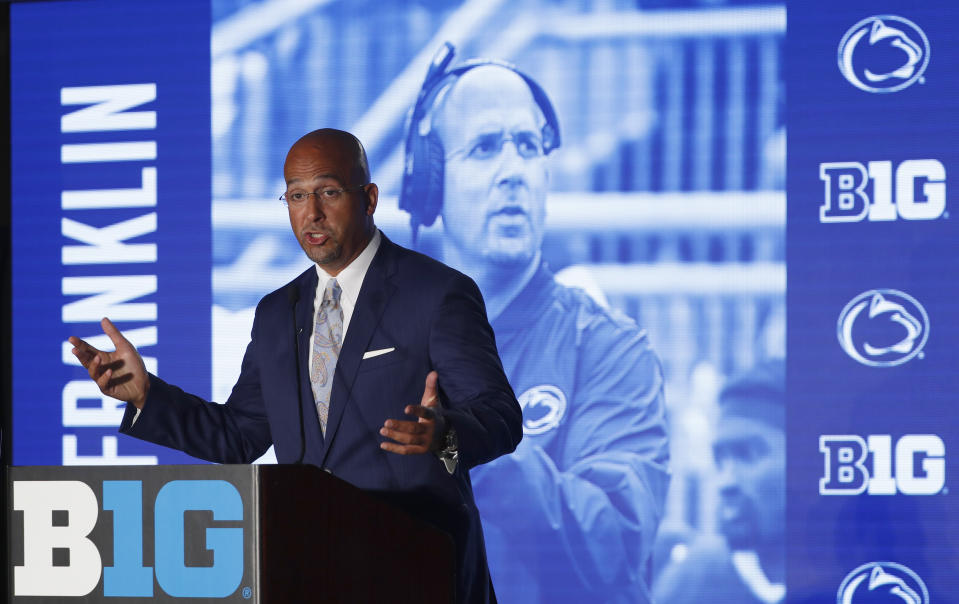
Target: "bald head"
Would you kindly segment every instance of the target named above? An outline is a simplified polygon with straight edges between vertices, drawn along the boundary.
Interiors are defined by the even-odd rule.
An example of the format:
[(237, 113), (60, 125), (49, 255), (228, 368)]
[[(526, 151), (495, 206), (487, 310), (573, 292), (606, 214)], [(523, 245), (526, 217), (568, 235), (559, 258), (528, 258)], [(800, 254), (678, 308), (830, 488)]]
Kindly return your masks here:
[(305, 162), (320, 155), (328, 165), (336, 168), (338, 173), (329, 175), (341, 181), (344, 187), (365, 185), (371, 181), (368, 162), (365, 150), (361, 142), (352, 133), (330, 128), (324, 128), (307, 133), (295, 142), (288, 153), (284, 166), (284, 172), (288, 188), (291, 183), (291, 174)]
[(517, 73), (503, 66), (492, 64), (477, 67), (469, 70), (451, 84), (446, 92), (440, 95), (434, 111), (434, 124), (438, 129), (447, 153), (452, 150), (452, 146), (461, 142), (456, 135), (464, 130), (464, 118), (473, 122), (486, 121), (500, 122), (500, 113), (506, 112), (518, 115), (516, 119), (521, 120), (527, 117), (541, 130), (546, 121), (526, 81)]

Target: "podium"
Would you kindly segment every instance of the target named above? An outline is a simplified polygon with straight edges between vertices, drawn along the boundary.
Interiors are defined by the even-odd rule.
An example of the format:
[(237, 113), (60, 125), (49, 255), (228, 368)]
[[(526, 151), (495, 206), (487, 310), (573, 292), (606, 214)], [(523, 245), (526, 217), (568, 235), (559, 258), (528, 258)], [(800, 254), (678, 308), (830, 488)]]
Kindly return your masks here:
[(122, 602), (126, 601), (283, 603), (306, 602), (343, 603), (374, 602), (442, 603), (454, 601), (455, 550), (451, 537), (314, 466), (199, 465), (195, 466), (11, 467), (7, 469), (7, 602)]

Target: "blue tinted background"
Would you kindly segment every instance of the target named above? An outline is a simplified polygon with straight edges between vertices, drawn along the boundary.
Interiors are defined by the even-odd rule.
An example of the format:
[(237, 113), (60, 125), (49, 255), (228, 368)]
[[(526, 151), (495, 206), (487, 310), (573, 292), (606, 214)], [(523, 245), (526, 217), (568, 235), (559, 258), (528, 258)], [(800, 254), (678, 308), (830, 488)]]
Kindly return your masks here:
[[(209, 123), (209, 7), (190, 2), (138, 3), (117, 2), (67, 3), (16, 4), (11, 9), (11, 61), (12, 199), (14, 381), (13, 390), (14, 464), (61, 464), (67, 459), (68, 437), (76, 437), (76, 454), (95, 464), (116, 434), (115, 426), (64, 427), (61, 396), (69, 380), (87, 379), (85, 371), (61, 350), (68, 335), (87, 337), (101, 333), (98, 322), (63, 324), (61, 308), (81, 297), (62, 295), (62, 278), (77, 276), (157, 275), (157, 292), (130, 301), (157, 304), (157, 322), (122, 321), (117, 324), (122, 331), (156, 325), (157, 345), (142, 349), (143, 355), (157, 357), (159, 372), (190, 390), (209, 395), (210, 329)], [(61, 88), (146, 83), (156, 83), (157, 100), (131, 110), (157, 112), (156, 129), (61, 133), (60, 118), (84, 105), (60, 106)], [(83, 265), (61, 265), (61, 247), (82, 243), (61, 235), (61, 219), (66, 218), (99, 228), (153, 212), (157, 214), (157, 231), (130, 241), (156, 243), (157, 262)], [(62, 190), (139, 188), (141, 168), (153, 165), (158, 173), (156, 208), (88, 209), (62, 210), (60, 196)], [(60, 164), (61, 144), (155, 140), (157, 160)], [(124, 438), (117, 443), (117, 452), (127, 463), (188, 461), (188, 456)], [(163, 42), (175, 34), (177, 45)], [(99, 399), (80, 403), (99, 406)]]
[[(867, 561), (889, 561), (905, 565), (923, 578), (935, 602), (954, 601), (957, 525), (951, 510), (950, 450), (955, 442), (954, 411), (955, 377), (953, 347), (958, 335), (954, 319), (957, 307), (948, 276), (955, 273), (959, 252), (948, 181), (959, 157), (950, 136), (959, 56), (949, 39), (958, 15), (954, 4), (918, 5), (901, 2), (842, 2), (825, 9), (818, 3), (790, 4), (786, 70), (789, 75), (788, 233), (789, 293), (788, 485), (789, 489), (789, 590), (798, 602), (829, 601), (846, 574)], [(818, 448), (819, 435), (890, 435), (893, 444), (906, 434), (935, 435), (945, 444), (945, 485), (936, 495), (819, 495), (816, 484), (824, 475), (824, 456)], [(820, 223), (820, 208), (824, 203), (824, 184), (818, 174), (822, 162), (892, 161), (893, 171), (903, 160), (934, 159), (941, 163), (946, 173), (946, 208), (935, 219)], [(920, 81), (895, 93), (868, 93), (849, 84), (836, 65), (839, 42), (848, 29), (865, 17), (893, 14), (913, 21), (925, 34), (931, 48), (929, 65)], [(841, 309), (858, 294), (880, 288), (899, 290), (915, 298), (928, 313), (928, 340), (920, 355), (894, 367), (870, 367), (856, 362), (839, 347), (836, 331)], [(876, 72), (903, 63), (905, 54), (891, 54), (900, 63), (881, 63), (881, 42), (871, 60)], [(925, 455), (919, 454), (910, 465), (917, 476), (924, 476)], [(865, 189), (871, 199), (877, 194), (875, 182)], [(865, 46), (858, 60), (870, 61)], [(865, 465), (875, 474), (871, 455)], [(909, 187), (921, 191), (922, 181)], [(890, 19), (888, 26), (902, 27)]]
[[(717, 393), (727, 378), (765, 359), (785, 355), (785, 87), (783, 66), (786, 14), (781, 3), (695, 9), (667, 2), (641, 12), (634, 3), (616, 2), (597, 7), (561, 2), (382, 3), (358, 2), (304, 3), (284, 11), (272, 3), (215, 2), (212, 34), (214, 397), (225, 399), (235, 378), (257, 299), (309, 265), (289, 231), (288, 217), (275, 198), (286, 189), (281, 177), (282, 160), (292, 141), (315, 127), (335, 127), (352, 131), (364, 142), (381, 194), (375, 222), (394, 242), (410, 244), (409, 216), (396, 208), (404, 159), (405, 123), (434, 52), (448, 39), (457, 49), (454, 64), (477, 56), (512, 62), (542, 85), (558, 114), (564, 144), (549, 156), (550, 184), (543, 258), (564, 282), (583, 288), (644, 327), (663, 364), (673, 478), (654, 551), (636, 556), (653, 564), (629, 571), (647, 580), (673, 561), (680, 562), (700, 535), (716, 535), (716, 477), (711, 450)], [(545, 586), (578, 599), (584, 569), (548, 563), (528, 573), (526, 566), (508, 577), (501, 574), (512, 556), (550, 560), (555, 538), (503, 544), (488, 517), (494, 582), (502, 594), (534, 603)], [(582, 538), (567, 534), (585, 559), (592, 548), (611, 576), (621, 573), (624, 562), (596, 531)], [(438, 226), (420, 232), (421, 249), (438, 255), (443, 230)], [(516, 526), (531, 525), (532, 509), (516, 509)], [(708, 597), (708, 588), (696, 588), (695, 598)], [(502, 492), (523, 486), (503, 482)], [(554, 384), (547, 369), (541, 383)], [(536, 358), (551, 358), (546, 348)]]
[[(144, 108), (158, 111), (157, 130), (124, 133), (124, 140), (157, 139), (159, 184), (158, 263), (148, 269), (128, 264), (115, 274), (157, 273), (159, 307), (159, 345), (155, 347), (160, 376), (200, 395), (225, 400), (239, 369), (257, 300), (308, 266), (277, 197), (284, 189), (280, 167), (289, 144), (306, 131), (325, 126), (351, 130), (365, 143), (381, 194), (376, 223), (394, 242), (409, 244), (408, 216), (397, 208), (406, 120), (431, 56), (445, 39), (457, 45), (457, 61), (478, 56), (508, 60), (539, 81), (557, 109), (564, 145), (549, 157), (551, 176), (543, 257), (563, 281), (583, 288), (645, 329), (663, 364), (673, 478), (650, 573), (681, 557), (690, 540), (717, 533), (715, 472), (710, 448), (718, 391), (729, 376), (786, 351), (785, 59), (786, 11), (782, 3), (724, 4), (611, 2), (594, 7), (574, 2), (218, 2), (56, 3), (17, 5), (12, 12), (14, 227), (14, 463), (63, 463), (62, 435), (77, 433), (81, 454), (98, 455), (101, 436), (114, 434), (113, 428), (64, 428), (60, 419), (62, 385), (85, 374), (61, 361), (61, 342), (78, 327), (81, 337), (99, 332), (97, 324), (62, 325), (62, 280), (59, 192), (74, 178), (95, 178), (59, 165), (58, 147), (67, 140), (58, 132), (60, 86), (157, 81), (158, 100)], [(157, 456), (159, 463), (178, 463), (184, 456), (121, 437), (119, 454)], [(836, 32), (810, 29), (831, 52), (855, 17)], [(437, 251), (440, 228), (422, 233), (425, 251)], [(822, 337), (823, 350), (840, 355), (831, 326)], [(93, 219), (104, 225), (136, 213), (104, 212)], [(836, 75), (832, 57), (809, 82)], [(66, 42), (49, 45), (50, 28), (66, 32)], [(814, 437), (803, 451), (819, 464)], [(131, 165), (105, 173), (121, 182)], [(824, 323), (836, 322), (831, 306)]]

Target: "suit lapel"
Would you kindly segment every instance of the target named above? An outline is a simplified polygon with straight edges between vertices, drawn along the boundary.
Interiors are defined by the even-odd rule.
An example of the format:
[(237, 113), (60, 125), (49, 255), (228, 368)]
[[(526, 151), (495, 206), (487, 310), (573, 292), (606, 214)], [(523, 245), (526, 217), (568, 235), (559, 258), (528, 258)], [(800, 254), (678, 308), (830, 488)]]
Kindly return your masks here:
[(389, 279), (395, 269), (394, 245), (383, 234), (380, 246), (367, 272), (360, 290), (344, 342), (338, 359), (331, 396), (331, 405), (321, 466), (325, 463), (330, 448), (347, 406), (357, 403), (350, 396), (362, 358), (387, 306), (395, 288)]

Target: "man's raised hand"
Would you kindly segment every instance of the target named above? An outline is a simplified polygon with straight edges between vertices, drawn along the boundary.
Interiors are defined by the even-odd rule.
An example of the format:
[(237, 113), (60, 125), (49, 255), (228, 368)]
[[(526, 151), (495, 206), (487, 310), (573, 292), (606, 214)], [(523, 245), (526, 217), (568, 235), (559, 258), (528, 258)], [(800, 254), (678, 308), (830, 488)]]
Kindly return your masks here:
[(103, 394), (132, 404), (141, 410), (149, 390), (149, 380), (143, 361), (136, 349), (121, 333), (108, 318), (102, 318), (101, 323), (102, 330), (112, 341), (116, 350), (112, 352), (100, 351), (81, 339), (74, 336), (69, 337), (69, 342), (74, 346), (72, 352), (97, 384)]
[(419, 454), (438, 451), (447, 429), (447, 423), (441, 414), (435, 411), (440, 407), (437, 390), (437, 371), (431, 371), (426, 378), (423, 396), (419, 405), (407, 405), (403, 411), (408, 415), (418, 417), (415, 421), (387, 419), (379, 433), (397, 442), (384, 442), (379, 445), (384, 450), (404, 455)]

